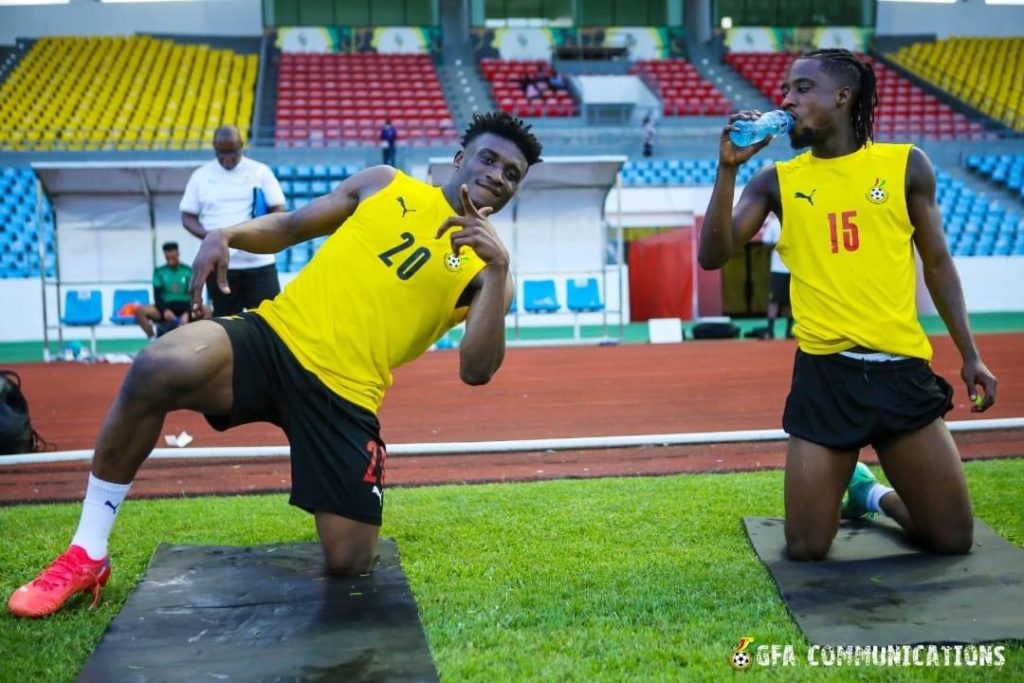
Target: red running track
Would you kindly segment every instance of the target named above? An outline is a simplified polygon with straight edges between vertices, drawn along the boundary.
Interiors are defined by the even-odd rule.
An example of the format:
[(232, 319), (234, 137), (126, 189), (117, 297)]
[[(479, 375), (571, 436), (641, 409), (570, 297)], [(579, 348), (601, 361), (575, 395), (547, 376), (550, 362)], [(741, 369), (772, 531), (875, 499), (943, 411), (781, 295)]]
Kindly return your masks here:
[[(396, 382), (381, 413), (383, 436), (388, 443), (474, 441), (741, 430), (779, 428), (795, 350), (794, 342), (733, 340), (605, 347), (510, 348), (504, 366), (490, 385), (472, 388), (459, 383), (457, 352), (432, 352), (396, 373)], [(785, 442), (457, 456), (391, 456), (388, 461), (388, 484), (403, 485), (736, 470), (782, 466)], [(32, 364), (18, 367), (37, 430), (60, 450), (91, 448), (107, 409), (128, 369), (125, 365)], [(242, 461), (150, 461), (142, 467), (132, 495), (157, 496), (288, 490), (290, 478), (286, 458), (268, 458)], [(1000, 380), (997, 405), (983, 415), (970, 413), (965, 388), (959, 378), (959, 357), (949, 337), (935, 337), (935, 369), (954, 384), (956, 405), (947, 420), (1024, 417), (1024, 334), (986, 334), (977, 338), (984, 359)], [(83, 494), (88, 463), (0, 467), (0, 503), (79, 499)], [(282, 431), (270, 424), (248, 425), (222, 434), (210, 429), (200, 415), (179, 411), (169, 415), (163, 433), (190, 432), (195, 447), (286, 445)], [(1024, 454), (1024, 429), (956, 436), (964, 458), (1018, 456)]]

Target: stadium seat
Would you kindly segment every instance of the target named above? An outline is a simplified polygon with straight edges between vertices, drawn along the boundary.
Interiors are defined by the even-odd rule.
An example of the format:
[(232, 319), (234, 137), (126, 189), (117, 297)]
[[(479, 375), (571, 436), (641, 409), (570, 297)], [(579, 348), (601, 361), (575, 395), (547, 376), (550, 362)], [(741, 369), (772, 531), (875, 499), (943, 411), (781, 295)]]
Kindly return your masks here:
[(0, 87), (0, 123), (13, 129), (0, 138), (0, 145), (14, 150), (33, 150), (200, 149), (209, 145), (215, 127), (228, 120), (247, 132), (251, 124), (258, 59), (257, 54), (244, 55), (199, 44), (184, 45), (148, 36), (46, 36), (37, 40)]
[(604, 310), (604, 304), (601, 299), (597, 278), (591, 277), (586, 279), (580, 278), (571, 278), (566, 281), (567, 299), (567, 306), (574, 314), (574, 337), (579, 340), (580, 336), (579, 314), (583, 312), (598, 312)]
[[(418, 144), (444, 140), (457, 132), (434, 66), (428, 54), (354, 54), (342, 53), (314, 54), (285, 52), (281, 56), (275, 119), (275, 145), (279, 147), (314, 146), (369, 146), (378, 144), (380, 128), (389, 117), (398, 129), (400, 143)], [(317, 179), (335, 175), (332, 169), (319, 165), (310, 168), (304, 179)], [(423, 134), (424, 130), (441, 132), (431, 138)]]
[[(963, 115), (915, 85), (879, 60), (864, 56), (872, 65), (876, 74), (879, 105), (875, 113), (875, 130), (878, 140), (900, 139), (910, 135), (949, 140), (960, 139), (985, 139), (986, 133), (980, 123), (970, 121)], [(725, 62), (778, 105), (782, 100), (780, 85), (790, 64), (799, 54), (794, 52), (770, 53), (730, 53)]]
[[(947, 91), (993, 118), (1017, 130), (1024, 130), (1024, 103), (1020, 96), (1019, 66), (1024, 46), (1024, 37), (956, 37), (908, 45), (889, 55), (890, 59), (927, 81)], [(965, 132), (973, 139), (981, 130), (969, 126)]]
[(567, 295), (567, 307), (573, 312), (594, 312), (604, 310), (604, 305), (601, 300), (597, 278), (590, 277), (586, 279), (578, 278), (569, 279), (566, 283)]
[[(490, 84), (493, 98), (500, 108), (517, 116), (542, 117), (556, 117), (575, 116), (577, 112), (577, 105), (567, 85), (563, 88), (552, 88), (547, 80), (553, 73), (551, 64), (546, 60), (509, 60), (494, 58), (483, 58), (479, 64), (481, 75)], [(531, 101), (527, 99), (523, 84), (526, 78), (532, 78), (538, 90), (538, 97)]]
[(695, 67), (684, 59), (674, 58), (658, 60), (640, 60), (631, 67), (630, 72), (640, 76), (652, 91), (660, 97), (663, 103), (663, 112), (664, 116), (720, 115), (729, 113), (733, 107), (731, 100), (724, 96), (713, 84), (702, 77)]
[(529, 313), (554, 313), (561, 309), (561, 305), (558, 300), (556, 292), (554, 280), (550, 279), (542, 280), (525, 280), (523, 284), (524, 290), (524, 296), (523, 309)]
[(149, 290), (145, 289), (118, 289), (114, 291), (113, 300), (112, 314), (109, 320), (113, 323), (119, 325), (130, 325), (136, 322), (134, 309), (129, 313), (127, 307), (148, 305), (150, 301)]
[(71, 327), (90, 327), (90, 346), (93, 358), (96, 354), (96, 347), (95, 326), (102, 322), (102, 296), (100, 290), (73, 290), (66, 291), (64, 314), (60, 320), (63, 325)]

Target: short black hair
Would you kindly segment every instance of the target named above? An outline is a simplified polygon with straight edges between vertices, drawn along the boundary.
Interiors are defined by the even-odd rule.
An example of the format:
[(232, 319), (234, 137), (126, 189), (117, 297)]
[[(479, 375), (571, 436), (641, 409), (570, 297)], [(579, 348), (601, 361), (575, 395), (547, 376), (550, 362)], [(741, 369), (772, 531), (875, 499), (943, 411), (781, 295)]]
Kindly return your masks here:
[(178, 243), (174, 241), (165, 242), (162, 246), (162, 250), (165, 252), (172, 251), (178, 251), (179, 247)]
[(873, 124), (874, 110), (878, 105), (877, 88), (877, 79), (871, 64), (861, 59), (849, 50), (837, 48), (815, 50), (801, 55), (800, 59), (812, 59), (820, 62), (823, 70), (841, 83), (851, 88), (853, 92), (853, 102), (850, 110), (851, 121), (858, 144), (862, 146), (873, 139)]
[(529, 167), (541, 161), (542, 146), (538, 139), (530, 132), (532, 126), (526, 124), (520, 119), (506, 112), (498, 110), (482, 114), (474, 114), (472, 121), (466, 129), (461, 140), (461, 147), (465, 148), (478, 136), (485, 133), (490, 133), (507, 139), (514, 143), (523, 154)]

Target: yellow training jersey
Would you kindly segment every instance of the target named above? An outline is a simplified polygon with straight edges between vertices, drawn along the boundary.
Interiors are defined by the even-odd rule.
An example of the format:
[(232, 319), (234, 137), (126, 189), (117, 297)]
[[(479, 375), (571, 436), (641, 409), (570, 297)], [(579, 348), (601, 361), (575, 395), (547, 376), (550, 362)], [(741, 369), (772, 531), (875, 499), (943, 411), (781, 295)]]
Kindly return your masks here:
[(915, 300), (916, 276), (912, 238), (914, 230), (908, 215), (905, 193), (906, 165), (912, 144), (870, 144), (851, 154), (833, 159), (815, 158), (809, 151), (785, 162), (776, 163), (782, 207), (782, 235), (776, 249), (791, 272), (791, 303), (795, 322), (794, 333), (802, 350), (810, 354), (829, 354), (860, 346), (880, 351), (931, 360), (933, 350), (918, 320)]
[(305, 368), (345, 399), (376, 413), (392, 380), (391, 370), (421, 355), (450, 328), (464, 320), (469, 308), (455, 308), (459, 297), (485, 265), (470, 248), (461, 249), (458, 258), (451, 252), (450, 231), (437, 240), (435, 233), (447, 218), (456, 214), (440, 190), (398, 172), (389, 185), (360, 203), (351, 217), (323, 243), (312, 260), (275, 299), (264, 302), (254, 311), (267, 321)]

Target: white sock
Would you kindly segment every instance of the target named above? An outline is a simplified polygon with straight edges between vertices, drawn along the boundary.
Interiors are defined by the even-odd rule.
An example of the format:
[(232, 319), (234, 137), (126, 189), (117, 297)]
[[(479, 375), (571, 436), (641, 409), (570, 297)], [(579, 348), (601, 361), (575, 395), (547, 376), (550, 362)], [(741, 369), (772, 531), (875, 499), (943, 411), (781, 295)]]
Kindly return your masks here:
[(119, 484), (103, 481), (90, 473), (78, 529), (71, 544), (81, 546), (92, 560), (103, 559), (107, 554), (108, 539), (121, 505), (127, 494), (131, 484)]
[(865, 503), (868, 510), (872, 512), (883, 512), (880, 505), (881, 498), (885, 495), (895, 490), (880, 483), (875, 483), (867, 494)]

